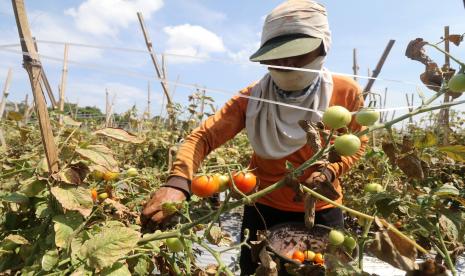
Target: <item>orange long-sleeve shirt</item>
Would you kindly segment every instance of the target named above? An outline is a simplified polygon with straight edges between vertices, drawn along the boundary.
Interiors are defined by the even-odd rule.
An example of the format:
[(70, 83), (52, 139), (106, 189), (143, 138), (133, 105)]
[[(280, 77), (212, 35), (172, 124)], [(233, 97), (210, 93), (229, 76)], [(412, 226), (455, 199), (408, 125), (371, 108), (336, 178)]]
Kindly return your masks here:
[[(190, 180), (199, 167), (206, 156), (212, 151), (234, 137), (238, 133), (245, 128), (248, 98), (234, 96), (219, 110), (205, 121), (188, 136), (178, 152), (171, 171), (171, 176), (179, 176)], [(312, 157), (313, 153), (309, 145), (304, 145), (301, 149), (283, 158), (275, 160), (264, 159), (253, 153), (249, 166), (257, 177), (260, 188), (264, 188), (282, 179), (286, 173), (286, 160), (290, 162), (296, 167)], [(337, 76), (333, 76), (334, 85), (330, 105), (338, 105), (346, 107), (350, 111), (355, 111), (363, 107), (363, 100), (360, 96), (361, 90), (358, 84), (350, 78)], [(281, 210), (299, 212), (304, 212), (303, 202), (293, 202), (295, 192), (289, 187), (282, 187), (259, 199), (258, 202)], [(365, 149), (367, 138), (362, 136), (362, 147), (355, 155), (341, 158), (342, 162), (331, 163), (328, 168), (332, 171), (335, 177), (333, 184), (340, 195), (336, 202), (342, 202), (342, 189), (338, 178), (353, 166), (356, 161), (361, 157)], [(353, 132), (359, 131), (363, 128), (353, 120), (348, 128)], [(333, 206), (319, 200), (316, 205), (316, 210), (328, 208)], [(308, 168), (299, 180), (303, 182), (316, 168)], [(241, 94), (250, 95), (253, 85), (240, 91)]]

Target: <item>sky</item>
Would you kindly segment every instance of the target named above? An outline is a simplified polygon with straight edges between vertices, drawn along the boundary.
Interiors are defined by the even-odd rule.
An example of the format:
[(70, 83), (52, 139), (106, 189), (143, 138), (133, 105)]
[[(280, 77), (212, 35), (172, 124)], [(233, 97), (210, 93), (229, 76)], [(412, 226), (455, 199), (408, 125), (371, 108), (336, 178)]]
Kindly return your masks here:
[[(215, 99), (215, 105), (220, 106), (230, 97), (249, 84), (261, 78), (266, 72), (266, 68), (248, 61), (248, 57), (259, 47), (263, 18), (282, 1), (271, 0), (239, 1), (195, 0), (99, 0), (38, 1), (24, 0), (33, 36), (37, 38), (42, 63), (56, 98), (61, 77), (64, 42), (119, 48), (146, 50), (146, 46), (135, 12), (142, 12), (155, 52), (166, 54), (167, 79), (171, 82), (179, 81), (182, 85), (169, 84), (174, 101), (185, 105), (195, 86), (208, 88), (207, 95)], [(358, 54), (359, 74), (365, 76), (375, 67), (388, 41), (394, 38), (396, 42), (379, 77), (396, 81), (376, 80), (373, 91), (383, 94), (386, 88), (388, 92), (386, 107), (406, 106), (405, 93), (415, 93), (419, 88), (427, 97), (434, 93), (420, 84), (419, 77), (425, 66), (404, 56), (405, 48), (410, 40), (421, 37), (430, 42), (440, 42), (446, 24), (450, 26), (451, 33), (465, 34), (465, 8), (462, 0), (435, 1), (431, 0), (357, 0), (349, 1), (321, 0), (328, 10), (333, 43), (325, 65), (331, 72), (352, 74), (352, 52), (355, 47)], [(96, 106), (104, 110), (106, 88), (114, 99), (114, 111), (123, 113), (135, 104), (141, 112), (147, 107), (147, 85), (151, 82), (152, 116), (162, 112), (163, 94), (150, 57), (146, 52), (130, 52), (105, 48), (85, 48), (71, 45), (69, 52), (69, 65), (66, 100), (84, 106)], [(26, 72), (22, 67), (22, 58), (19, 47), (2, 48), (3, 45), (20, 43), (10, 0), (0, 0), (0, 84), (2, 88), (9, 67), (13, 69), (9, 100), (16, 102), (23, 101), (27, 93), (32, 98), (30, 85)], [(451, 53), (465, 61), (465, 43), (458, 47), (451, 45)], [(443, 63), (444, 57), (432, 48), (427, 48), (428, 53), (439, 63)], [(363, 87), (367, 81), (359, 78), (359, 83)], [(415, 105), (420, 103), (416, 95)], [(54, 45), (50, 41), (61, 42)]]

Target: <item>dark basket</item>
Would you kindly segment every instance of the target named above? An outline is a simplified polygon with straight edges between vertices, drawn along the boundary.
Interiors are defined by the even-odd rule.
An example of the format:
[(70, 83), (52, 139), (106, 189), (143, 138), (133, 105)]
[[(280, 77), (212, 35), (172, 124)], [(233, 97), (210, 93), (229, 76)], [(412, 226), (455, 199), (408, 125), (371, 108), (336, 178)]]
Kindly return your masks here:
[[(330, 230), (324, 226), (316, 225), (311, 229), (307, 229), (304, 223), (291, 222), (276, 225), (268, 229), (267, 237), (268, 239), (268, 249), (284, 261), (298, 265), (301, 264), (291, 258), (287, 254), (292, 254), (296, 249), (303, 251), (310, 250), (324, 254), (328, 251), (328, 234)], [(349, 255), (341, 248), (335, 248), (332, 253), (337, 257), (338, 261), (343, 263), (356, 262), (358, 258), (358, 247)]]

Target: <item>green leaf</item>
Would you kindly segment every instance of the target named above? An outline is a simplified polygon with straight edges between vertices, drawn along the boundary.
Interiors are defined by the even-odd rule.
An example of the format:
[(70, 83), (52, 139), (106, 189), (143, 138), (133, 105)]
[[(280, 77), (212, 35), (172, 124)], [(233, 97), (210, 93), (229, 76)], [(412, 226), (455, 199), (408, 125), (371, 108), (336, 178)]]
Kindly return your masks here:
[(456, 161), (461, 162), (465, 162), (465, 146), (463, 145), (454, 145), (450, 146), (446, 146), (438, 147), (438, 149), (439, 151), (444, 153), (450, 158)]
[(46, 181), (38, 180), (37, 181), (37, 177), (33, 177), (21, 182), (20, 183), (20, 188), (19, 192), (27, 196), (28, 197), (34, 197), (44, 190), (46, 187)]
[(103, 128), (105, 129), (98, 130), (94, 132), (93, 133), (93, 134), (107, 137), (114, 139), (118, 141), (135, 144), (139, 144), (143, 143), (145, 139), (137, 136), (122, 129), (118, 128)]
[(458, 196), (460, 193), (460, 191), (454, 186), (450, 184), (444, 184), (443, 186), (436, 190), (434, 194), (437, 196), (442, 197), (449, 197)]
[(136, 262), (133, 267), (134, 274), (141, 276), (145, 276), (150, 274), (151, 271), (153, 271), (154, 267), (152, 262), (150, 258), (148, 256), (144, 255), (145, 256), (140, 256), (140, 257), (136, 259)]
[(41, 263), (42, 269), (45, 271), (49, 271), (53, 269), (57, 264), (58, 262), (58, 251), (55, 249), (47, 251), (44, 255), (43, 255)]
[(451, 220), (447, 217), (443, 215), (441, 215), (441, 216), (439, 219), (439, 223), (441, 227), (445, 232), (445, 233), (451, 241), (455, 242), (458, 241), (459, 237), (459, 230), (453, 221)]
[(25, 204), (29, 203), (29, 199), (26, 195), (19, 193), (16, 192), (12, 193), (2, 197), (1, 200), (5, 201), (6, 202), (21, 204)]
[(420, 148), (425, 148), (435, 146), (437, 143), (437, 138), (435, 134), (433, 132), (427, 131), (424, 136), (421, 137), (414, 140), (414, 143), (415, 147)]
[(400, 204), (400, 200), (397, 198), (387, 193), (384, 192), (382, 193), (373, 194), (370, 198), (368, 205), (372, 205), (374, 204), (379, 212), (381, 213), (383, 217), (388, 217)]
[(127, 266), (122, 263), (118, 262), (111, 267), (107, 268), (106, 268), (101, 271), (100, 275), (105, 276), (131, 276), (131, 274)]
[(65, 247), (71, 234), (76, 230), (83, 221), (82, 216), (78, 213), (72, 212), (68, 212), (64, 215), (58, 215), (53, 218), (54, 223), (55, 239), (55, 245), (58, 247)]
[(115, 227), (111, 228), (105, 228), (99, 233), (88, 240), (84, 244), (81, 248), (81, 255), (88, 259), (88, 264), (93, 268), (102, 269), (111, 265), (119, 259), (135, 248), (139, 239), (139, 232), (138, 232), (126, 227)]
[(13, 250), (17, 247), (21, 245), (24, 245), (29, 244), (29, 241), (22, 236), (13, 234), (10, 234), (1, 241), (0, 245), (0, 249), (5, 251), (9, 251)]
[(93, 203), (90, 191), (82, 187), (70, 186), (64, 186), (63, 188), (57, 187), (52, 187), (51, 192), (64, 209), (77, 211), (85, 217), (89, 216), (91, 212), (93, 207)]

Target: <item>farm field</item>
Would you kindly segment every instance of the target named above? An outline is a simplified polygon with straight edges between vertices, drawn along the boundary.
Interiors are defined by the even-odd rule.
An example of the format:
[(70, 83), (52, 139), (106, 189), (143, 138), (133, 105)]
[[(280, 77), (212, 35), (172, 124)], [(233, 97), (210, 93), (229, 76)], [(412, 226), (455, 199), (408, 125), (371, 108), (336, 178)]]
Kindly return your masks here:
[[(465, 275), (465, 88), (464, 31), (452, 33), (447, 25), (437, 41), (413, 37), (404, 45), (402, 61), (419, 65), (413, 81), (383, 78), (379, 76), (394, 44), (394, 39), (388, 43), (375, 69), (366, 77), (359, 73), (355, 48), (353, 52), (353, 74), (333, 73), (360, 90), (353, 99), (352, 107), (327, 103), (324, 110), (309, 105), (304, 107), (278, 100), (258, 97), (247, 89), (238, 93), (224, 106), (215, 93), (224, 91), (168, 77), (166, 56), (157, 54), (147, 26), (141, 11), (133, 14), (146, 49), (115, 47), (116, 51), (143, 52), (152, 74), (125, 72), (126, 76), (138, 75), (148, 87), (142, 103), (117, 112), (115, 102), (118, 98), (106, 89), (102, 92), (104, 107), (82, 105), (67, 100), (67, 86), (75, 80), (71, 68), (83, 64), (68, 59), (68, 50), (111, 46), (49, 41), (34, 38), (31, 27), (40, 14), (26, 12), (24, 0), (12, 0), (10, 19), (15, 18), (20, 44), (0, 44), (0, 50), (13, 55), (15, 64), (22, 64), (26, 77), (19, 81), (12, 76), (19, 73), (8, 64), (4, 81), (0, 79), (1, 94), (0, 103), (0, 275), (241, 275), (239, 261), (241, 249), (250, 248), (251, 259), (258, 264), (254, 275)], [(289, 154), (270, 159), (269, 168), (281, 163), (284, 173), (277, 181), (271, 181), (280, 171), (264, 171), (259, 165), (268, 157), (258, 157), (257, 152), (269, 153), (267, 146), (276, 142), (273, 136), (251, 131), (248, 109), (242, 115), (239, 104), (253, 102), (289, 109), (320, 115), (293, 119), (298, 129), (283, 128), (282, 133), (297, 131), (303, 137), (302, 144), (293, 153), (306, 148), (311, 154), (302, 162), (296, 162)], [(302, 220), (267, 225), (268, 218), (261, 200), (290, 192), (295, 206), (303, 206), (304, 212), (286, 211), (301, 214)], [(144, 215), (157, 194), (167, 191), (167, 183), (177, 177), (186, 181), (188, 192), (175, 185), (156, 211), (166, 217), (156, 223), (153, 214)], [(407, 105), (388, 101), (388, 89), (374, 85), (375, 81), (400, 84), (411, 89), (404, 93)], [(342, 212), (342, 227), (319, 224), (319, 216), (327, 205)], [(304, 66), (285, 66), (262, 62), (259, 66), (271, 70), (275, 67), (304, 74), (316, 70), (320, 79), (326, 73), (325, 68), (309, 69)], [(44, 63), (54, 59), (60, 63), (59, 90), (53, 89)], [(240, 228), (251, 209), (266, 229), (255, 233)], [(55, 43), (63, 48), (64, 54), (60, 59), (41, 54), (41, 46)], [(25, 101), (11, 99), (17, 87), (27, 87)], [(106, 74), (112, 74), (111, 66), (88, 65), (87, 70), (97, 69)], [(211, 137), (216, 126), (223, 136), (235, 136), (217, 147), (224, 137)], [(237, 108), (234, 120), (224, 118), (232, 108)], [(195, 168), (187, 180), (179, 171)], [(209, 60), (206, 56), (189, 54), (185, 58)], [(187, 90), (189, 94), (175, 97), (176, 89)], [(244, 126), (233, 135), (228, 132), (237, 129), (242, 116)], [(312, 177), (316, 171), (325, 178), (319, 182)], [(182, 201), (174, 198), (173, 189), (184, 196)], [(72, 8), (65, 14), (72, 15), (82, 11)], [(274, 89), (280, 86), (270, 73)], [(270, 116), (264, 119), (268, 124), (277, 117)], [(158, 102), (159, 110), (153, 111), (153, 102)], [(200, 162), (195, 158), (207, 156)]]

